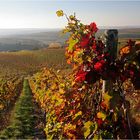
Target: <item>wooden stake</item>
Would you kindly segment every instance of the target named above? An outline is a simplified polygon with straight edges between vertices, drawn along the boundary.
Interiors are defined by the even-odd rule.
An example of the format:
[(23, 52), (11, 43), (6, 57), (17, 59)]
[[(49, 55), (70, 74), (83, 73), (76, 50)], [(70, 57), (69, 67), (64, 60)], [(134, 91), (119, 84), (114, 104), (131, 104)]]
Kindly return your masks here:
[[(118, 38), (118, 30), (114, 29), (109, 29), (111, 30), (106, 30), (103, 37), (105, 45), (105, 49), (104, 51), (109, 53), (111, 57), (111, 59), (110, 57), (111, 61), (114, 61), (115, 60), (117, 56), (117, 52)], [(108, 91), (109, 93), (110, 91), (111, 90), (113, 85), (112, 85), (113, 83), (109, 80), (104, 80), (103, 83), (102, 92), (104, 93)]]

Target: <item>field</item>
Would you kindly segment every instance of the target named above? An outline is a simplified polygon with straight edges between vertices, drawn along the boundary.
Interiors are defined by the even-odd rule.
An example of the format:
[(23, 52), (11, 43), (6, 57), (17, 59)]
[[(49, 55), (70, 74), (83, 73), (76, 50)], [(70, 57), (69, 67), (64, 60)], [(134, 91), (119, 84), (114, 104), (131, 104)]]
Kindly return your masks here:
[[(12, 92), (3, 92), (0, 89), (0, 139), (3, 138), (7, 139), (11, 138), (13, 139), (18, 138), (29, 139), (44, 138), (46, 137), (43, 130), (46, 126), (44, 108), (40, 106), (38, 102), (36, 102), (39, 97), (34, 97), (35, 95), (32, 88), (46, 88), (44, 84), (47, 76), (44, 74), (40, 79), (38, 78), (41, 72), (45, 69), (51, 68), (52, 70), (61, 75), (64, 81), (63, 76), (66, 77), (71, 74), (71, 67), (66, 63), (65, 52), (65, 48), (47, 48), (41, 45), (41, 47), (37, 44), (41, 42), (47, 46), (50, 42), (61, 42), (64, 46), (64, 39), (61, 40), (60, 41), (56, 34), (54, 37), (54, 31), (50, 36), (45, 33), (38, 33), (30, 35), (25, 35), (17, 37), (19, 42), (19, 39), (23, 41), (23, 37), (25, 42), (27, 38), (32, 42), (36, 44), (31, 43), (34, 47), (29, 48), (29, 50), (16, 49), (19, 44), (10, 52), (9, 53), (9, 49), (0, 51), (0, 87), (1, 89), (5, 87)], [(139, 95), (140, 91), (136, 91), (132, 88), (127, 91), (126, 99), (130, 102), (130, 113), (133, 129), (134, 135), (139, 135), (136, 133), (140, 132), (139, 125), (140, 127), (140, 112), (139, 107), (140, 101), (140, 97)], [(136, 40), (140, 40), (140, 30), (135, 30), (121, 29), (119, 36), (119, 43), (118, 48), (125, 44), (126, 40), (130, 37)], [(55, 94), (56, 87), (52, 87), (51, 91)], [(34, 83), (37, 81), (39, 87), (34, 87)], [(4, 44), (5, 41), (3, 37), (0, 41)], [(42, 49), (33, 50), (35, 46)], [(8, 105), (4, 108), (1, 106), (7, 104), (8, 101)], [(30, 78), (35, 75), (36, 79)], [(11, 96), (14, 97), (10, 102)], [(41, 96), (43, 94), (41, 90), (40, 92)], [(3, 99), (5, 103), (1, 102)], [(28, 48), (29, 43), (26, 47)], [(14, 87), (13, 89), (10, 87)], [(6, 116), (5, 118), (2, 116)], [(55, 79), (54, 82), (55, 85)], [(138, 138), (138, 136), (135, 137)]]
[(0, 77), (5, 77), (3, 78), (14, 76), (26, 76), (34, 73), (41, 69), (41, 68), (46, 67), (51, 67), (59, 69), (66, 69), (70, 67), (66, 64), (65, 56), (64, 55), (65, 49), (43, 49), (41, 50), (31, 51), (27, 51), (11, 52), (0, 52), (0, 66), (1, 64), (0, 71)]

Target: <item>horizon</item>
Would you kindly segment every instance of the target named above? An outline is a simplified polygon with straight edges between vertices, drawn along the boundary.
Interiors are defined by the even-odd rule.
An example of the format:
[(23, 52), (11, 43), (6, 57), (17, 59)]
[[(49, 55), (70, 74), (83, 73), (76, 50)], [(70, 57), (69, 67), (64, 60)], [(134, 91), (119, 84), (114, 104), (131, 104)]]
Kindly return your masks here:
[[(60, 32), (64, 29), (62, 28), (0, 28), (0, 38), (3, 37), (11, 36), (24, 35), (34, 34), (39, 33), (54, 32)], [(102, 26), (98, 27), (99, 31), (102, 30), (113, 29), (117, 29), (118, 31), (121, 30), (134, 30), (132, 29), (136, 30), (138, 29), (139, 31), (140, 27), (140, 26), (110, 26), (112, 27), (107, 26), (103, 26), (101, 27)]]
[[(53, 27), (55, 28), (40, 27), (33, 27), (35, 28), (31, 27), (26, 27), (12, 28), (13, 27), (9, 28), (1, 28), (0, 26), (0, 30), (15, 30), (26, 29), (24, 30), (28, 29), (26, 30), (30, 29), (28, 30), (32, 29), (35, 30), (33, 29), (38, 30), (42, 30), (47, 29), (45, 30), (50, 30), (61, 29), (59, 30), (66, 28), (64, 27), (55, 27), (57, 28)], [(123, 26), (119, 25), (121, 26), (97, 26), (100, 30), (100, 28), (103, 29), (101, 28), (105, 29), (108, 28), (117, 27), (118, 29), (121, 28), (125, 28), (123, 29), (128, 28), (140, 28), (140, 25), (121, 25)]]

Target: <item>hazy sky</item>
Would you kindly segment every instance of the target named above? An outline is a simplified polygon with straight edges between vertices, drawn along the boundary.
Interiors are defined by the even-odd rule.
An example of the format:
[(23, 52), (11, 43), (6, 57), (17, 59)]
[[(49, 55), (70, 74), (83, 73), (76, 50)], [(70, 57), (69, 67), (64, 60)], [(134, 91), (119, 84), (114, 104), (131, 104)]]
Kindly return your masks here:
[(140, 1), (100, 1), (76, 0), (78, 1), (72, 0), (19, 0), (0, 0), (0, 28), (61, 28), (65, 26), (67, 22), (66, 21), (64, 17), (58, 18), (56, 15), (56, 11), (60, 9), (62, 9), (65, 13), (70, 14), (76, 12), (77, 17), (83, 22), (86, 24), (90, 23), (90, 22), (94, 21), (96, 22), (98, 26), (126, 26), (135, 25), (140, 26)]

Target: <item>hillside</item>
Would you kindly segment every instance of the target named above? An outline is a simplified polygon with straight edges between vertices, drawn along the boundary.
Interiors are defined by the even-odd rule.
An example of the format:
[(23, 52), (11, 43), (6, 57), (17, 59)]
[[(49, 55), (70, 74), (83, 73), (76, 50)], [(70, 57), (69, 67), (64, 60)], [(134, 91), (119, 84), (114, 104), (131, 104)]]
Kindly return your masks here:
[[(130, 38), (135, 39), (140, 38), (140, 28), (118, 28), (118, 34), (119, 32), (118, 36), (119, 34), (119, 39), (125, 39), (128, 38), (126, 39)], [(97, 32), (97, 36), (99, 36), (104, 33), (105, 29), (102, 29)]]
[[(8, 31), (7, 29), (6, 31), (7, 33), (3, 34), (5, 35), (0, 35), (0, 51), (11, 51), (28, 50), (32, 50), (41, 48), (45, 48), (49, 46), (52, 43), (60, 43), (63, 47), (68, 37), (68, 34), (64, 35), (62, 35), (60, 30), (47, 30), (43, 29), (41, 30), (37, 29), (39, 30), (34, 30), (30, 31), (26, 30), (27, 31), (22, 30), (17, 32), (12, 31), (12, 34), (11, 31), (8, 35)], [(119, 33), (119, 39), (122, 40), (132, 38), (130, 39), (135, 39), (140, 38), (140, 28), (120, 28), (122, 29), (118, 29)], [(105, 29), (102, 29), (98, 31), (97, 36), (99, 36), (104, 33)]]
[(50, 43), (59, 43), (63, 46), (68, 36), (66, 35), (62, 35), (60, 31), (61, 30), (47, 30), (46, 32), (45, 28), (43, 32), (43, 30), (39, 30), (30, 32), (24, 31), (23, 33), (21, 32), (13, 32), (13, 34), (11, 33), (8, 34), (8, 33), (2, 36), (1, 34), (0, 39), (0, 51), (11, 51), (28, 50), (34, 50), (42, 48), (44, 48), (48, 47)]

